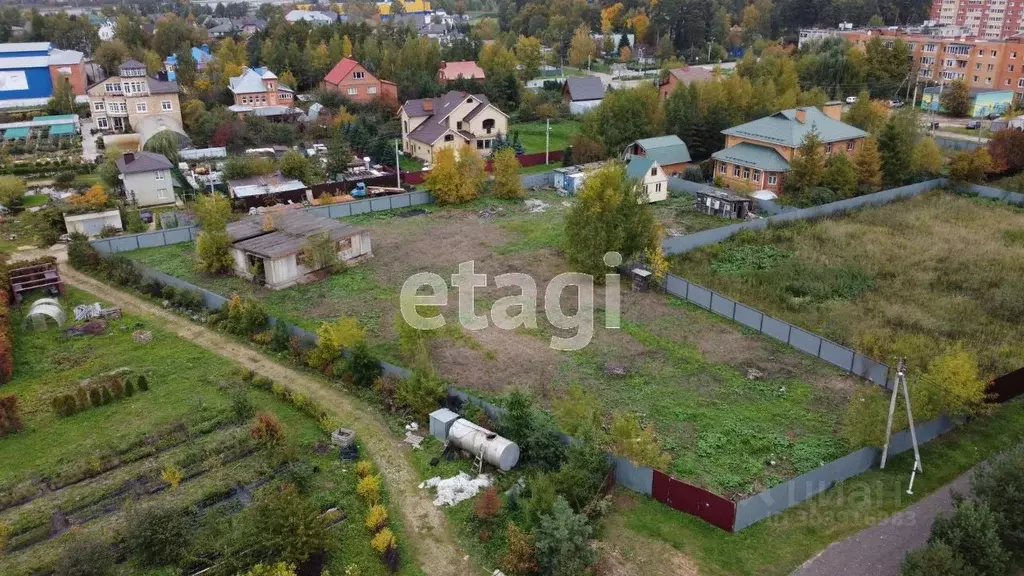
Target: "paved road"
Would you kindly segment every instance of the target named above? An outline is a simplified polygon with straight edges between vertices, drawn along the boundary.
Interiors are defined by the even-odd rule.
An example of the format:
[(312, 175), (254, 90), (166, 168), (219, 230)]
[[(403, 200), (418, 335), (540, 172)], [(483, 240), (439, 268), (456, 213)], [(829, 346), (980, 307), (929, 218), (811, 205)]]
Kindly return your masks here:
[(970, 470), (945, 486), (904, 510), (878, 524), (830, 546), (796, 570), (791, 576), (897, 576), (905, 552), (925, 546), (933, 522), (938, 513), (952, 511), (951, 491), (956, 491), (963, 494), (969, 492)]

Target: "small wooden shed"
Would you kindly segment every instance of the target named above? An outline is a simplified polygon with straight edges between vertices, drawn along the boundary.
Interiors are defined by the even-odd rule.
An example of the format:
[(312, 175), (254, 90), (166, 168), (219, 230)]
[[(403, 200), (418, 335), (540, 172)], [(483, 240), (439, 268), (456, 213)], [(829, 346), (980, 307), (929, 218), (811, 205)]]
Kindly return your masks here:
[(751, 212), (752, 200), (751, 198), (720, 189), (707, 187), (699, 190), (696, 194), (695, 206), (698, 211), (711, 215), (733, 219), (745, 219)]

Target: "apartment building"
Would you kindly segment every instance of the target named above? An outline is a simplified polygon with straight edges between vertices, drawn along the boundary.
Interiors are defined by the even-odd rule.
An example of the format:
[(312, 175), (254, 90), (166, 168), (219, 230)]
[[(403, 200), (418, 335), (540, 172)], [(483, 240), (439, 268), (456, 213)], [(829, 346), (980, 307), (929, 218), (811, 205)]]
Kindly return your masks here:
[(180, 133), (182, 124), (177, 82), (161, 80), (147, 76), (145, 65), (135, 60), (129, 60), (121, 65), (118, 76), (112, 76), (88, 88), (87, 93), (91, 113), (97, 128), (117, 132), (134, 131), (143, 135), (143, 140), (148, 139), (149, 133), (168, 128)]
[(987, 39), (1000, 39), (1024, 33), (1024, 21), (1021, 14), (1024, 9), (1024, 1), (1020, 0), (932, 0), (931, 18), (942, 25), (953, 25), (968, 27), (974, 36)]

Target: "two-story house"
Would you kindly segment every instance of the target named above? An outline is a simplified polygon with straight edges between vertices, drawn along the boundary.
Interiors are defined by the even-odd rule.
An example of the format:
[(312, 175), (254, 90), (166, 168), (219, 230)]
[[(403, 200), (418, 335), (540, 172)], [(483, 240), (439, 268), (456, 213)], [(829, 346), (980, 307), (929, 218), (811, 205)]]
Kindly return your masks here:
[(433, 161), (434, 156), (441, 148), (468, 145), (482, 154), (489, 154), (494, 139), (500, 134), (507, 134), (509, 121), (507, 115), (489, 102), (486, 96), (458, 91), (451, 91), (438, 98), (431, 98), (406, 101), (399, 111), (402, 124), (402, 146), (405, 153), (429, 162)]
[(280, 83), (276, 75), (263, 66), (256, 68), (243, 68), (242, 75), (229, 78), (229, 88), (233, 95), (235, 104), (227, 108), (231, 111), (240, 114), (253, 113), (260, 116), (279, 116), (293, 112), (294, 93), (293, 89)]
[(369, 72), (356, 60), (346, 57), (339, 61), (333, 69), (325, 76), (320, 85), (320, 89), (336, 91), (352, 101), (364, 103), (380, 98), (393, 102), (397, 102), (397, 87), (395, 83), (379, 79)]
[(145, 65), (135, 60), (129, 60), (121, 65), (118, 76), (112, 76), (88, 88), (87, 93), (92, 116), (97, 128), (117, 132), (135, 131), (147, 138), (149, 133), (164, 129), (171, 129), (183, 135), (178, 86), (175, 81), (165, 81), (147, 76)]
[(634, 157), (645, 157), (656, 161), (666, 174), (670, 176), (677, 176), (682, 174), (691, 162), (691, 156), (685, 143), (675, 134), (637, 140), (629, 144), (623, 151), (622, 158), (627, 161)]
[(715, 164), (715, 175), (722, 178), (727, 186), (734, 189), (769, 190), (778, 193), (782, 191), (784, 175), (790, 170), (790, 162), (799, 155), (799, 148), (807, 135), (813, 130), (823, 142), (825, 155), (839, 153), (852, 155), (868, 135), (865, 131), (840, 121), (842, 103), (830, 102), (824, 107), (824, 111), (812, 106), (783, 110), (772, 115), (724, 130), (726, 148), (712, 154)]
[(146, 152), (126, 152), (121, 157), (116, 159), (115, 163), (119, 171), (127, 198), (134, 201), (139, 207), (155, 206), (175, 203), (175, 196), (173, 183), (172, 164), (166, 157), (161, 154)]

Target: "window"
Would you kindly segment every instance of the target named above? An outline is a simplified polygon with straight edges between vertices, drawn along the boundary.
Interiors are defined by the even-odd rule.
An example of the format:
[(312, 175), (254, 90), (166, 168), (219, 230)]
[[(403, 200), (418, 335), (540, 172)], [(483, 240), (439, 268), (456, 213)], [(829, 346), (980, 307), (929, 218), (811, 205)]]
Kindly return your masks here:
[(772, 174), (768, 176), (768, 185), (776, 185), (777, 183), (777, 175)]
[(995, 56), (996, 58), (998, 53), (996, 50), (992, 50), (991, 53), (991, 57), (995, 58)]
[(482, 150), (484, 148), (482, 140), (477, 140), (476, 145), (477, 143), (477, 148), (478, 150)]
[(495, 128), (495, 119), (487, 119), (482, 122), (482, 127), (485, 131), (486, 134), (491, 134), (493, 129)]
[(409, 131), (408, 125), (408, 121), (404, 121), (403, 123), (404, 127), (404, 131), (407, 132)]
[(1020, 88), (1024, 88), (1024, 78), (1020, 78), (1018, 81), (1018, 87)]
[(759, 170), (754, 170), (753, 173), (753, 181), (759, 183), (760, 183), (761, 179), (761, 171)]
[(105, 111), (105, 107), (103, 102), (101, 101), (99, 102), (95, 102), (94, 105), (94, 111), (101, 111), (99, 112)]
[(853, 141), (848, 141), (846, 144), (846, 148), (847, 152), (853, 152), (855, 148), (855, 142)]
[(975, 75), (974, 77), (973, 75), (973, 82), (978, 82), (979, 80), (979, 76)]
[(492, 141), (490, 140), (485, 140), (484, 143), (484, 148), (486, 149), (490, 149), (491, 147)]
[(991, 84), (992, 82), (992, 78), (990, 77), (986, 77), (985, 83), (987, 84)]
[(740, 166), (734, 166), (733, 171), (733, 176), (735, 177), (739, 177), (741, 172), (741, 170)]
[(154, 179), (160, 181), (164, 180), (165, 179), (165, 175), (163, 171), (161, 170), (157, 170), (154, 174)]
[(361, 71), (357, 71), (353, 73), (353, 78), (357, 80), (361, 80), (365, 78), (365, 73)]
[(994, 64), (988, 64), (987, 67), (987, 71), (993, 71), (994, 69)]
[(719, 166), (719, 172), (723, 175), (727, 173), (727, 165), (724, 163), (720, 163)]
[(981, 68), (981, 63), (976, 63), (976, 67), (975, 68), (976, 70), (980, 70)]
[(108, 125), (107, 118), (103, 117), (97, 119), (97, 124), (99, 128), (103, 129), (107, 129)]
[(351, 87), (347, 89), (347, 94), (351, 96), (356, 95), (357, 95), (358, 91), (359, 90), (355, 87)]
[(1014, 72), (1015, 70), (1015, 66), (1013, 65), (1009, 65), (1008, 67), (1008, 71), (1010, 72)]
[(451, 142), (454, 140), (454, 136), (451, 134), (446, 134), (443, 139), (446, 142)]
[(167, 188), (159, 188), (157, 191), (157, 195), (158, 199), (162, 200), (166, 200), (170, 199), (169, 193)]
[(657, 168), (652, 166), (650, 174), (652, 177), (657, 175)]
[(164, 100), (166, 101), (161, 101), (161, 109), (164, 111), (171, 111), (172, 109), (172, 102), (169, 100)]
[(368, 86), (367, 93), (370, 94), (376, 94), (377, 92), (377, 87), (375, 86), (370, 86), (369, 88)]
[(462, 130), (462, 123), (461, 121), (457, 121), (456, 124), (456, 129), (458, 130)]
[(291, 94), (287, 93), (280, 93), (279, 95), (279, 99), (282, 100), (290, 100), (291, 98)]
[(833, 146), (832, 143), (827, 143), (825, 146), (825, 152), (830, 154), (833, 150)]
[(144, 113), (148, 112), (148, 107), (146, 102), (140, 102), (136, 103), (136, 109), (137, 113)]
[(748, 180), (750, 179), (750, 168), (744, 167), (743, 170), (743, 179)]
[(660, 193), (662, 189), (662, 185), (661, 183), (657, 183), (655, 188), (655, 192)]
[(1011, 58), (1016, 59), (1017, 57), (1017, 53), (1018, 52), (1014, 51), (1012, 52), (1011, 53)]

